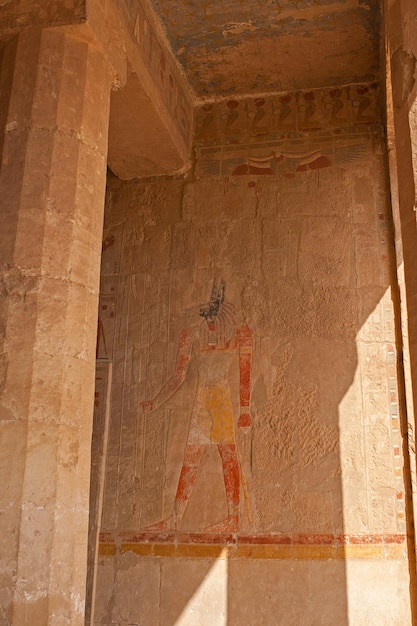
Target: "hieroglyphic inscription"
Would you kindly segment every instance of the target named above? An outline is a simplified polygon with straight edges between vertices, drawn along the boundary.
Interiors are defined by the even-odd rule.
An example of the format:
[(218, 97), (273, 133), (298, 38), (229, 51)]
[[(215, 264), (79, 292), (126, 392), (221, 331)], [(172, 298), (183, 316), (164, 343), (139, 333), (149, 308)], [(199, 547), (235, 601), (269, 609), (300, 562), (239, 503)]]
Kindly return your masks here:
[(218, 103), (207, 103), (196, 109), (195, 141), (198, 146), (210, 145), (247, 144), (289, 139), (293, 138), (295, 133), (316, 132), (332, 131), (341, 136), (351, 127), (375, 124), (379, 124), (380, 114), (378, 103), (378, 89), (375, 83), (362, 85), (353, 85), (337, 88), (278, 94), (264, 98), (222, 101)]

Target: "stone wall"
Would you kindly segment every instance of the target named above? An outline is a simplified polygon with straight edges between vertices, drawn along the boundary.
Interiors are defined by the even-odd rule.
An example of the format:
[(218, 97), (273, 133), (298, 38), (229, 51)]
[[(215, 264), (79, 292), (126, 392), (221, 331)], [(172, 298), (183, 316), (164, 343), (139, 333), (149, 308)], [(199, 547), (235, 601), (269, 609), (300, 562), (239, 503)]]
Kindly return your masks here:
[[(361, 92), (296, 94), (294, 119), (310, 123), (284, 129), (261, 122), (274, 112), (274, 103), (239, 102), (201, 109), (195, 147), (195, 166), (187, 178), (161, 178), (122, 183), (111, 176), (108, 185), (103, 254), (97, 354), (100, 366), (96, 398), (97, 423), (102, 423), (109, 390), (110, 402), (94, 622), (98, 624), (229, 624), (388, 624), (410, 624), (402, 449), (398, 400), (392, 276), (395, 272), (386, 184), (384, 146), (379, 126), (366, 109), (375, 100), (373, 88)], [(230, 132), (237, 118), (227, 118), (235, 109), (245, 110), (239, 132)], [(101, 373), (112, 364), (111, 390)], [(326, 103), (326, 96), (334, 106), (311, 109), (311, 103)], [(207, 129), (217, 120), (215, 134)]]

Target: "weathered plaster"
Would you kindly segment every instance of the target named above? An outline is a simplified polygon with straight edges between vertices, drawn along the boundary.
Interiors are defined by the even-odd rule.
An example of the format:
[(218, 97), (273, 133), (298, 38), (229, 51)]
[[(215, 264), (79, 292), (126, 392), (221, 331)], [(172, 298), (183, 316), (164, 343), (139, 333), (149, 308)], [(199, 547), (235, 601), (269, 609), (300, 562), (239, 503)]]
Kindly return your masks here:
[(379, 62), (379, 3), (374, 0), (334, 0), (315, 1), (309, 0), (254, 0), (225, 2), (217, 0), (196, 3), (192, 0), (172, 1), (150, 0), (165, 28), (174, 53), (185, 70), (189, 82), (198, 97), (258, 93), (344, 84), (344, 82), (372, 80), (377, 77)]

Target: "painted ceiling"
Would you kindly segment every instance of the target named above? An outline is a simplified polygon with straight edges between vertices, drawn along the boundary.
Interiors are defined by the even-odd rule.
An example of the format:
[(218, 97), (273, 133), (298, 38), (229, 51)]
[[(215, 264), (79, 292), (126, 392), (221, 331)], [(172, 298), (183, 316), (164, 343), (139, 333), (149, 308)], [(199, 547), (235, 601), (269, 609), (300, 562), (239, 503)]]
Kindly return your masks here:
[(196, 96), (203, 98), (236, 95), (269, 93), (373, 80), (377, 78), (379, 69), (379, 17), (381, 0), (150, 0), (167, 34), (171, 46)]

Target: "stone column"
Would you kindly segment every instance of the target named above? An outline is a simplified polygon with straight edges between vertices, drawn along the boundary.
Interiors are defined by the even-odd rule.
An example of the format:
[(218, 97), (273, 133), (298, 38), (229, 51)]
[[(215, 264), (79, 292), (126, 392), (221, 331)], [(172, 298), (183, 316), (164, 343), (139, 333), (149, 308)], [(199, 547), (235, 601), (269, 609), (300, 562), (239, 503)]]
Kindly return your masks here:
[(23, 32), (0, 47), (0, 149), (2, 156), (0, 183), (0, 475), (2, 484), (0, 492), (0, 623), (19, 625), (83, 624), (87, 553), (89, 480), (98, 292), (106, 169), (111, 72), (102, 54), (93, 45), (57, 29)]
[(417, 199), (417, 8), (415, 0), (384, 0), (387, 80), (387, 122), (391, 194), (394, 224), (398, 282), (401, 307), (401, 331), (404, 383), (403, 400), (404, 470), (406, 490), (407, 530), (409, 550), (412, 610), (415, 620), (417, 615), (416, 521), (417, 517), (416, 416), (417, 396), (417, 225), (416, 221)]
[[(417, 88), (415, 76), (416, 71), (417, 39), (416, 29), (417, 9), (414, 0), (394, 0), (386, 5), (386, 34), (388, 89), (388, 128), (390, 155), (390, 171), (394, 216), (396, 223), (396, 239), (397, 259), (400, 270), (400, 285), (404, 287), (402, 296), (407, 302), (407, 310), (403, 312), (403, 318), (408, 329), (404, 330), (406, 342), (410, 349), (410, 366), (417, 373), (417, 229), (416, 221), (417, 190)], [(413, 387), (414, 407), (417, 401), (417, 386), (414, 382), (409, 388)], [(409, 405), (409, 411), (414, 410)]]

